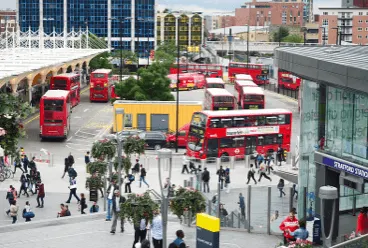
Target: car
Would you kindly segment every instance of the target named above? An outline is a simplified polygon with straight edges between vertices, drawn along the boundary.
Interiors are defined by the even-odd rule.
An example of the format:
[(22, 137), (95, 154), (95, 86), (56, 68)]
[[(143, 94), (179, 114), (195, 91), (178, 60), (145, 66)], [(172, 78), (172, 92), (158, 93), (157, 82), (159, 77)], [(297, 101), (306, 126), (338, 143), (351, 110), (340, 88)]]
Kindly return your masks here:
[(124, 130), (119, 133), (120, 137), (122, 137), (123, 140), (128, 139), (126, 138), (133, 136), (137, 136), (140, 132), (141, 134), (142, 130), (134, 129), (130, 129), (128, 130)]
[(145, 144), (146, 148), (152, 148), (156, 150), (158, 150), (166, 146), (167, 142), (167, 140), (166, 136), (163, 132), (155, 131), (145, 131), (147, 132), (142, 132), (138, 134), (138, 137), (143, 140), (145, 140)]

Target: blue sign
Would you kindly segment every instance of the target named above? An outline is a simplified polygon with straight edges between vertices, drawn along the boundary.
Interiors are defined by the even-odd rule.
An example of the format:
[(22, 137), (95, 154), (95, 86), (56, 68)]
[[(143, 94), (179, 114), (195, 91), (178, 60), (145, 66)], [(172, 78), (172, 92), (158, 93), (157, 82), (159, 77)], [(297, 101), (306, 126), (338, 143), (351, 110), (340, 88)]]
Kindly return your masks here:
[(323, 161), (322, 159), (323, 164), (332, 168), (343, 171), (352, 175), (364, 178), (364, 179), (368, 179), (368, 169), (364, 169), (359, 167), (357, 167), (348, 163), (343, 162), (332, 159), (327, 157), (323, 157)]

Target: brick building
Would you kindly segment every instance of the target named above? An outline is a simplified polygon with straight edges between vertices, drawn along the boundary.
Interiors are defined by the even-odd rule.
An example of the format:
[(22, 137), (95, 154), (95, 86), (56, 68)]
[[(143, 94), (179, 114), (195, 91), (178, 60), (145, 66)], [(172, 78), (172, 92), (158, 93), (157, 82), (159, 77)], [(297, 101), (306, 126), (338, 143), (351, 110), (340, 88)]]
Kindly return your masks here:
[[(320, 8), (322, 15), (320, 15), (319, 22), (321, 28), (320, 32), (319, 39), (321, 43), (325, 42), (325, 44), (335, 44), (339, 40), (356, 44), (364, 45), (368, 45), (368, 7), (366, 8)], [(325, 36), (323, 40), (323, 34), (325, 31)]]
[(15, 29), (16, 23), (16, 12), (17, 11), (8, 9), (6, 10), (0, 10), (0, 34), (4, 32), (6, 30), (6, 26), (7, 26), (9, 31), (12, 31), (14, 27)]
[(266, 1), (262, 2), (252, 0), (252, 2), (247, 2), (240, 8), (236, 8), (235, 12), (236, 26), (248, 25), (248, 21), (250, 26), (266, 26), (277, 25), (298, 26), (302, 27), (304, 22), (303, 18), (304, 16), (304, 4), (302, 0), (296, 0), (291, 2), (286, 0), (275, 2)]

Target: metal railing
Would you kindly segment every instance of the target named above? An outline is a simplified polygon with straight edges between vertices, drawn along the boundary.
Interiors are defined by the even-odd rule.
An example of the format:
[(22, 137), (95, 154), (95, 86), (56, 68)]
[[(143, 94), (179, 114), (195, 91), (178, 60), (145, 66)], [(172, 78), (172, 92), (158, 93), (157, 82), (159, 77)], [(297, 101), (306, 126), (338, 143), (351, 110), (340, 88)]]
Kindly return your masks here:
[(368, 234), (352, 239), (348, 240), (339, 244), (333, 246), (330, 248), (368, 248)]
[(294, 99), (298, 100), (299, 96), (299, 91), (298, 89), (294, 90), (285, 88), (278, 87), (278, 85), (276, 84), (265, 84), (261, 86), (259, 86), (266, 90), (272, 91), (279, 94), (287, 96)]

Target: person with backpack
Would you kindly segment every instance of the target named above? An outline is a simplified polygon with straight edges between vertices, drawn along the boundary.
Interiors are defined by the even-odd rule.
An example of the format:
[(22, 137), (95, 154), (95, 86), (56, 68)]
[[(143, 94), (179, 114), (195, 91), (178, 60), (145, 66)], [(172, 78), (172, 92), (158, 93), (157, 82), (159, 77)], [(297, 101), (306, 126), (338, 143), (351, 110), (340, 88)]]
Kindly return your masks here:
[(63, 179), (65, 176), (65, 174), (69, 171), (70, 163), (69, 165), (69, 160), (70, 159), (66, 158), (64, 160), (64, 172), (61, 178)]
[(79, 205), (80, 201), (80, 199), (76, 193), (77, 192), (77, 188), (76, 181), (75, 177), (73, 177), (71, 178), (70, 187), (69, 185), (70, 192), (68, 200), (67, 199), (66, 203), (70, 203), (70, 201), (73, 195), (77, 200)]
[(87, 151), (84, 158), (85, 159), (85, 163), (87, 166), (90, 162), (90, 153), (91, 152)]
[(284, 180), (282, 179), (280, 179), (278, 184), (277, 187), (280, 193), (280, 198), (284, 195), (286, 195), (283, 189), (284, 189)]
[(70, 166), (73, 166), (75, 162), (75, 161), (73, 156), (70, 151), (68, 158)]
[(24, 154), (23, 157), (22, 161), (23, 163), (23, 168), (26, 174), (27, 172), (28, 174), (28, 168), (29, 162), (28, 158), (26, 154)]
[(129, 174), (124, 177), (128, 180), (125, 180), (125, 193), (131, 193), (131, 183), (135, 181), (135, 176), (133, 174)]
[(21, 161), (19, 157), (16, 157), (14, 161), (14, 170), (13, 174), (15, 174), (17, 169), (17, 168), (21, 170), (23, 174), (25, 172), (22, 167)]
[(71, 165), (68, 170), (69, 182), (71, 185), (71, 181), (73, 177), (75, 178), (77, 177), (77, 173), (73, 167)]
[(28, 198), (29, 196), (29, 195), (27, 191), (28, 186), (28, 182), (26, 176), (23, 174), (22, 174), (20, 179), (21, 185), (18, 195), (18, 199), (20, 196), (22, 191), (24, 191), (23, 195), (27, 195)]
[(187, 247), (183, 239), (185, 236), (183, 231), (181, 230), (177, 230), (176, 233), (177, 238), (171, 243), (170, 244), (168, 248), (185, 248)]
[(202, 174), (202, 178), (201, 178), (203, 182), (203, 192), (206, 193), (206, 187), (207, 189), (207, 193), (209, 193), (210, 189), (209, 187), (210, 173), (207, 169), (207, 167), (205, 167), (203, 172)]
[(147, 173), (145, 169), (141, 163), (141, 167), (140, 180), (140, 188), (142, 184), (142, 180), (148, 187), (149, 189), (149, 185), (146, 181), (145, 178)]
[(250, 180), (253, 179), (254, 183), (257, 184), (257, 182), (254, 176), (255, 174), (254, 165), (252, 164), (250, 164), (250, 168), (248, 172), (247, 179), (248, 179), (247, 184), (249, 184)]

